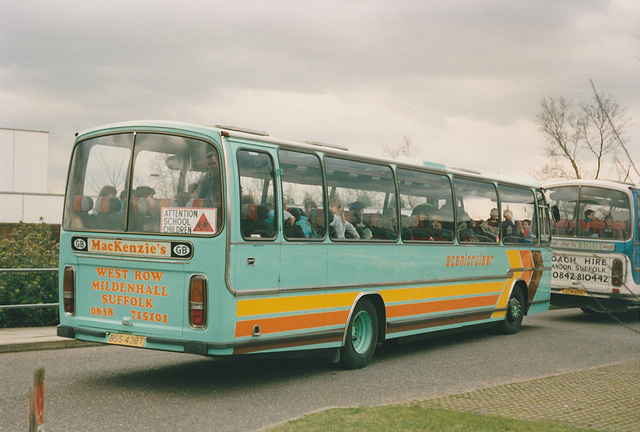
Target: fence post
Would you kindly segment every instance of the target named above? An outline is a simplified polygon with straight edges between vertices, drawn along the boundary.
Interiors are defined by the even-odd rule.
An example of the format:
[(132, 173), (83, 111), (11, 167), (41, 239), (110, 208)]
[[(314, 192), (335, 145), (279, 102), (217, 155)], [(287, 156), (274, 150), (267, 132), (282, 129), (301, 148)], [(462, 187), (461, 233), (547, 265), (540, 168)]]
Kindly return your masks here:
[(44, 378), (45, 372), (44, 368), (38, 368), (35, 373), (34, 378), (34, 384), (30, 391), (29, 426), (29, 432), (44, 432)]

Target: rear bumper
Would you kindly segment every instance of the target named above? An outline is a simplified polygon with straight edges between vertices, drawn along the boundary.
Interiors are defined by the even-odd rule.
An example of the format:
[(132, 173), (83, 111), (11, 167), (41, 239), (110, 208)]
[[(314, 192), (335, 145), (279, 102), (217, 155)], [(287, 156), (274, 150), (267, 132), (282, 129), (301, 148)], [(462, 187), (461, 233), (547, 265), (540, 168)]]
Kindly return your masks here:
[[(176, 347), (182, 347), (182, 351), (190, 354), (207, 355), (209, 349), (221, 349), (228, 348), (228, 346), (215, 346), (223, 344), (209, 344), (205, 342), (201, 342), (152, 337), (146, 337), (146, 342), (149, 344), (170, 345)], [(57, 328), (57, 335), (61, 337), (72, 338), (76, 339), (76, 335), (84, 335), (90, 337), (92, 342), (106, 343), (108, 333), (105, 331), (99, 331), (60, 325)]]
[(570, 307), (585, 308), (603, 312), (605, 311), (614, 312), (626, 312), (629, 308), (640, 307), (640, 303), (637, 298), (629, 296), (624, 296), (620, 294), (613, 294), (607, 295), (587, 293), (586, 295), (575, 295), (565, 294), (558, 292), (551, 292), (551, 305), (558, 307)]

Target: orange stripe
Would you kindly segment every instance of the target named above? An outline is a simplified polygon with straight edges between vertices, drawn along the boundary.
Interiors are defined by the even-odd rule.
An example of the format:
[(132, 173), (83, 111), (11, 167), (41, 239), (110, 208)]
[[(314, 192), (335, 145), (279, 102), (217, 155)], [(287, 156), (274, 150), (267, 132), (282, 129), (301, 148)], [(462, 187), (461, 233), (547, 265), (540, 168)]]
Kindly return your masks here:
[(533, 267), (533, 263), (530, 251), (526, 250), (520, 250), (521, 260), (522, 258), (523, 267), (529, 267), (529, 268)]
[(251, 336), (255, 325), (259, 325), (261, 334), (269, 334), (281, 332), (301, 330), (313, 328), (319, 328), (325, 325), (345, 324), (349, 311), (335, 311), (333, 312), (308, 314), (271, 318), (261, 318), (237, 322), (235, 336), (237, 338)]
[(347, 320), (349, 316), (349, 310), (344, 310), (340, 311), (328, 312), (325, 315), (325, 326), (346, 325)]
[(331, 336), (329, 337), (311, 338), (302, 340), (279, 342), (259, 344), (234, 348), (234, 354), (243, 354), (260, 351), (295, 347), (316, 344), (320, 344), (342, 342), (342, 336)]
[(490, 295), (488, 296), (473, 297), (458, 299), (442, 300), (429, 302), (425, 302), (406, 305), (387, 306), (387, 318), (393, 318), (421, 314), (451, 311), (470, 308), (491, 306), (495, 305), (499, 297), (498, 295)]
[(471, 316), (448, 318), (420, 323), (415, 323), (398, 326), (389, 327), (387, 331), (389, 334), (407, 331), (411, 331), (421, 329), (430, 328), (473, 321), (483, 320), (491, 318), (491, 312), (479, 312), (479, 313)]
[[(520, 250), (521, 260), (522, 258), (523, 267), (530, 268), (534, 267), (533, 266), (533, 262), (532, 260), (530, 251), (526, 250)], [(528, 286), (531, 280), (532, 272), (533, 271), (526, 271), (522, 274), (522, 278)]]

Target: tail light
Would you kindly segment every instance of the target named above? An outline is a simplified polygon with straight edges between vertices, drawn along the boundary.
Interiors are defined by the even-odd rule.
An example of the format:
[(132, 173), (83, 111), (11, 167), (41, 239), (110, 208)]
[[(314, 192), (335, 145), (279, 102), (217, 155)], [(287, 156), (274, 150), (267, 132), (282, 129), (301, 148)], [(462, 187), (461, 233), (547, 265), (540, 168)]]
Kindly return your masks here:
[(618, 287), (622, 286), (623, 276), (623, 265), (622, 260), (618, 259), (614, 259), (613, 261), (612, 268), (612, 285)]
[(75, 270), (72, 266), (68, 266), (64, 268), (63, 277), (63, 290), (62, 294), (63, 300), (63, 305), (64, 311), (67, 316), (75, 316)]
[(207, 281), (204, 275), (195, 275), (191, 277), (189, 285), (189, 324), (192, 328), (201, 329), (205, 328), (207, 323)]

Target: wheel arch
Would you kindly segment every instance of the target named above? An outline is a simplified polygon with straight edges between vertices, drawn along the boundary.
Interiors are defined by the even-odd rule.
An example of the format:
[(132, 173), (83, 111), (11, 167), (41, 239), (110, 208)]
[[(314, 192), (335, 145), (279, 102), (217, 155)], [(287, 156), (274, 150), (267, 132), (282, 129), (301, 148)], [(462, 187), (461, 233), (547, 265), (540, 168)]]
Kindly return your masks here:
[(378, 319), (378, 342), (383, 341), (386, 336), (386, 310), (384, 302), (380, 293), (373, 291), (367, 291), (359, 294), (354, 300), (351, 307), (346, 321), (342, 339), (342, 346), (345, 346), (350, 321), (358, 303), (366, 299), (371, 302), (376, 311)]
[(529, 307), (530, 307), (529, 292), (528, 287), (526, 283), (523, 279), (517, 279), (514, 284), (509, 295), (510, 296), (512, 295), (511, 294), (515, 288), (519, 288), (520, 289), (523, 296), (524, 303), (524, 316), (528, 315)]

